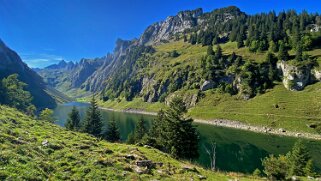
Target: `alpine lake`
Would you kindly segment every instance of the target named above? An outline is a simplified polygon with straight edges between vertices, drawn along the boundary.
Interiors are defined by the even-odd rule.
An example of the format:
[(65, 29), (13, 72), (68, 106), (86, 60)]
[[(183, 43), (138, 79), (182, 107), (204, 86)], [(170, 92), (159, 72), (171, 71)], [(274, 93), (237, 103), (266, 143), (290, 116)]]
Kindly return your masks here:
[[(262, 166), (261, 162), (263, 158), (271, 154), (278, 155), (287, 153), (298, 139), (298, 138), (264, 134), (247, 131), (215, 126), (206, 124), (194, 123), (197, 128), (200, 137), (199, 146), (199, 158), (191, 162), (193, 162), (207, 168), (210, 168), (210, 161), (209, 156), (206, 151), (206, 149), (211, 147), (212, 143), (216, 142), (216, 169), (223, 171), (227, 171), (247, 173), (252, 173), (257, 167), (262, 171)], [(101, 110), (101, 113), (106, 129), (108, 121), (114, 117), (120, 130), (121, 137), (121, 141), (125, 142), (129, 134), (133, 132), (136, 124), (141, 117), (146, 121), (146, 128), (150, 127), (156, 116), (111, 111), (105, 110)], [(89, 104), (76, 102), (72, 102), (58, 105), (54, 111), (54, 115), (57, 120), (56, 124), (63, 126), (73, 106), (77, 107), (80, 113), (80, 117), (83, 119)], [(321, 141), (309, 140), (304, 139), (304, 142), (309, 150), (315, 165), (317, 172), (321, 172)]]

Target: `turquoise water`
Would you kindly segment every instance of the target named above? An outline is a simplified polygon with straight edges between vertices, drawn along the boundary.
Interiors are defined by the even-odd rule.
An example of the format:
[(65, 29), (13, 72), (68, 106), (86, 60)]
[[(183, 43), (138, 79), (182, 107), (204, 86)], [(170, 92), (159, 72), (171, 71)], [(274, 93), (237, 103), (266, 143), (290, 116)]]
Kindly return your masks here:
[[(209, 147), (212, 142), (216, 142), (217, 147), (216, 152), (217, 157), (216, 162), (217, 168), (222, 171), (231, 171), (247, 173), (252, 173), (257, 168), (262, 168), (261, 163), (261, 159), (262, 159), (270, 154), (284, 154), (290, 150), (297, 139), (295, 138), (255, 133), (246, 131), (220, 127), (210, 125), (195, 123), (200, 136), (199, 150), (200, 156), (195, 162), (205, 167), (209, 167), (210, 163), (209, 158), (205, 150), (205, 147)], [(138, 120), (143, 116), (147, 123), (146, 126), (150, 127), (152, 121), (154, 120), (155, 116), (126, 113), (101, 110), (102, 116), (106, 126), (108, 121), (114, 116), (120, 129), (122, 142), (126, 140), (129, 133), (133, 131)], [(78, 107), (82, 119), (85, 115), (88, 104), (84, 103), (73, 102), (61, 105), (56, 108), (54, 113), (57, 120), (57, 124), (63, 126), (68, 114), (71, 110), (73, 105)], [(305, 140), (307, 146), (319, 172), (321, 169), (321, 142), (308, 140)]]

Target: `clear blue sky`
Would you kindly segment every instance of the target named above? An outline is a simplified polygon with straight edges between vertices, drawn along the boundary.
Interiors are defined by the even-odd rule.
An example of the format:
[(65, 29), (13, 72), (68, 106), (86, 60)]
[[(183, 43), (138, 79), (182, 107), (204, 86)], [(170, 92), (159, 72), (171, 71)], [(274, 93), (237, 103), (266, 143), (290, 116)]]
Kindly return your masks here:
[(10, 0), (0, 0), (0, 37), (8, 46), (16, 51), (29, 66), (34, 67), (42, 67), (56, 62), (62, 59), (76, 61), (83, 57), (88, 58), (100, 57), (105, 55), (113, 50), (116, 38), (129, 39), (137, 37), (142, 33), (147, 26), (154, 22), (165, 19), (169, 15), (175, 15), (178, 11), (192, 9), (200, 7), (206, 11), (210, 11), (217, 8), (233, 5), (237, 6), (243, 11), (249, 14), (253, 14), (259, 12), (266, 12), (272, 10), (278, 11), (290, 9), (295, 9), (299, 11), (305, 9), (311, 12), (317, 12), (321, 13), (321, 1), (317, 0), (113, 0)]

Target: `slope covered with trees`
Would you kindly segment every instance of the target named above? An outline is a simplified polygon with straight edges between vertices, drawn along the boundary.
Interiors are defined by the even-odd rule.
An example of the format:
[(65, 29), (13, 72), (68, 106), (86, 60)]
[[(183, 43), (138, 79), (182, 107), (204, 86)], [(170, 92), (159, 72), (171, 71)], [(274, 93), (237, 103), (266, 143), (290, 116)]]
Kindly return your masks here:
[[(292, 100), (290, 96), (295, 94), (299, 97), (310, 96), (305, 87), (311, 85), (318, 87), (321, 76), (319, 64), (321, 55), (321, 51), (319, 46), (321, 37), (320, 24), (320, 15), (316, 13), (309, 13), (305, 11), (298, 13), (292, 10), (277, 13), (271, 12), (252, 15), (248, 15), (236, 7), (228, 7), (205, 13), (200, 9), (180, 12), (175, 16), (169, 16), (166, 20), (150, 25), (143, 33), (140, 38), (128, 41), (122, 40), (117, 40), (114, 52), (110, 56), (110, 62), (99, 67), (77, 90), (89, 91), (100, 96), (100, 104), (109, 107), (124, 109), (129, 108), (136, 108), (151, 111), (156, 111), (168, 104), (175, 95), (180, 95), (183, 99), (192, 116), (205, 119), (220, 118), (225, 118), (243, 121), (253, 124), (311, 132), (316, 131), (305, 126), (319, 124), (317, 105), (306, 99), (308, 107), (300, 107), (298, 112), (292, 105), (301, 104), (302, 99)], [(265, 102), (261, 102), (267, 95), (274, 97), (282, 97), (282, 103), (274, 99)], [(259, 114), (254, 111), (253, 105), (260, 105)], [(239, 104), (250, 105), (248, 109), (242, 109)], [(223, 104), (230, 105), (223, 110), (218, 107)], [(281, 84), (289, 91), (283, 91)], [(291, 117), (292, 111), (297, 115)], [(291, 91), (302, 91), (296, 94)], [(285, 108), (280, 108), (281, 103)]]

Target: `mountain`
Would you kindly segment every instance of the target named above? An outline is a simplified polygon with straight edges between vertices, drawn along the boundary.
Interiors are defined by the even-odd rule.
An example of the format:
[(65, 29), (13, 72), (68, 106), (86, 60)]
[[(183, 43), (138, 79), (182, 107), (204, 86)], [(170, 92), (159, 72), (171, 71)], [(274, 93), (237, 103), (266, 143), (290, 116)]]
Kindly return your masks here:
[(46, 108), (53, 108), (57, 105), (55, 101), (46, 91), (46, 85), (43, 81), (42, 77), (40, 76), (26, 65), (21, 59), (18, 54), (6, 46), (2, 40), (0, 40), (0, 80), (12, 74), (18, 74), (21, 81), (27, 84), (27, 88), (26, 89), (30, 92), (33, 97), (32, 103), (39, 109)]
[(105, 57), (93, 59), (81, 59), (78, 63), (74, 63), (71, 61), (67, 63), (63, 60), (57, 64), (51, 65), (42, 69), (38, 70), (37, 73), (43, 77), (45, 81), (51, 86), (62, 92), (72, 92), (76, 88), (82, 88), (83, 84), (97, 69), (103, 65), (109, 65), (109, 57), (105, 55)]
[[(89, 92), (99, 95), (102, 100), (101, 105), (111, 108), (126, 109), (141, 109), (151, 111), (158, 111), (175, 96), (182, 96), (189, 109), (192, 117), (204, 119), (223, 118), (254, 124), (315, 133), (317, 130), (305, 125), (315, 125), (319, 122), (318, 103), (305, 100), (304, 96), (310, 97), (317, 94), (318, 87), (321, 80), (320, 64), (321, 60), (321, 31), (316, 27), (321, 27), (320, 14), (306, 12), (298, 13), (292, 10), (283, 11), (278, 14), (272, 12), (249, 15), (243, 12), (239, 8), (232, 6), (203, 13), (202, 9), (183, 11), (174, 16), (170, 16), (163, 21), (149, 25), (139, 38), (131, 40), (117, 40), (114, 51), (106, 57), (106, 61), (98, 66), (79, 83), (72, 87), (75, 96)], [(52, 80), (59, 90), (64, 90), (73, 75), (63, 70), (61, 75), (67, 75), (65, 79), (52, 77)], [(262, 106), (260, 110), (257, 110), (258, 105)], [(304, 107), (294, 105), (302, 105), (304, 100)], [(272, 98), (267, 100), (268, 94)], [(247, 105), (248, 109), (242, 109)], [(276, 97), (280, 99), (271, 99)], [(289, 110), (297, 110), (293, 112)]]
[(195, 27), (196, 26), (201, 23), (200, 19), (199, 18), (203, 14), (203, 10), (201, 8), (191, 11), (183, 11), (178, 13), (178, 15), (174, 16), (170, 16), (164, 21), (156, 23), (148, 27), (140, 38), (139, 43), (143, 45), (148, 44), (154, 44), (159, 43), (162, 41), (170, 40), (168, 39), (175, 34), (184, 32), (184, 30)]
[(137, 146), (117, 143), (110, 143), (93, 137), (83, 133), (69, 131), (57, 125), (44, 121), (35, 120), (14, 109), (3, 106), (0, 106), (0, 147), (6, 149), (0, 152), (1, 163), (0, 176), (1, 180), (129, 180), (156, 180), (160, 179), (173, 180), (225, 180), (237, 178), (244, 180), (255, 180), (256, 178), (235, 173), (228, 174), (210, 171), (185, 161), (176, 160), (170, 156), (155, 149), (150, 147)]
[(73, 68), (75, 65), (72, 61), (67, 63), (66, 61), (62, 60), (57, 64), (51, 65), (45, 68), (48, 69), (65, 69), (69, 70)]

